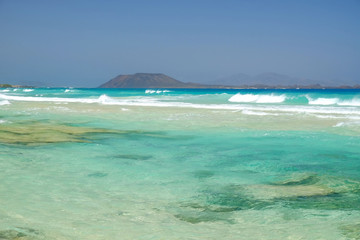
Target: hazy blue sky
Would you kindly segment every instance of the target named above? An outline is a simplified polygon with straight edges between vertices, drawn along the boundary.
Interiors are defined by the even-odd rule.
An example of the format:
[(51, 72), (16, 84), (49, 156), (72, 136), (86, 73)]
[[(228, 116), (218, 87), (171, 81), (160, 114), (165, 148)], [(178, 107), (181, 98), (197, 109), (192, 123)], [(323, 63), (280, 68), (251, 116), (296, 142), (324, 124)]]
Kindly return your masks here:
[(102, 1), (80, 0), (76, 1), (34, 0), (0, 0), (0, 82), (31, 81), (47, 82), (55, 85), (80, 86), (96, 86), (120, 74), (129, 74), (139, 72), (164, 73), (183, 81), (204, 81), (241, 73), (253, 75), (265, 72), (275, 72), (303, 78), (310, 78), (316, 80), (337, 79), (341, 82), (355, 81), (360, 82), (360, 0), (333, 0), (239, 1), (216, 1), (206, 0), (159, 1), (153, 0), (135, 1)]

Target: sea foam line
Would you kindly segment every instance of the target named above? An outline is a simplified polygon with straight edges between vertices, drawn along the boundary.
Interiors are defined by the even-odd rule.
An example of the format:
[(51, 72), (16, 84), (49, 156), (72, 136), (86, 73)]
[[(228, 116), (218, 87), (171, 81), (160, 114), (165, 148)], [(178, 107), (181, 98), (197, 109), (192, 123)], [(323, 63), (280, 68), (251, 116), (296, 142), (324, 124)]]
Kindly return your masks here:
[(0, 94), (0, 98), (5, 100), (16, 101), (21, 101), (40, 102), (56, 102), (75, 103), (101, 103), (105, 100), (107, 96), (105, 95), (100, 96), (99, 98), (95, 99), (83, 98), (85, 99), (79, 98), (71, 98), (45, 97), (33, 97), (15, 96), (11, 96), (3, 94)]
[(317, 114), (340, 115), (346, 118), (349, 116), (360, 116), (360, 109), (355, 107), (348, 106), (350, 107), (316, 106), (305, 106), (273, 105), (234, 104), (200, 104), (181, 102), (178, 101), (174, 102), (167, 102), (159, 101), (159, 99), (149, 97), (133, 98), (111, 98), (104, 94), (97, 98), (80, 98), (36, 97), (12, 96), (0, 94), (0, 99), (3, 104), (10, 104), (10, 101), (20, 101), (43, 102), (68, 103), (96, 103), (104, 105), (134, 106), (157, 107), (189, 108), (202, 109), (227, 110), (232, 110), (245, 111), (244, 114), (263, 115), (275, 115), (279, 113), (284, 114)]

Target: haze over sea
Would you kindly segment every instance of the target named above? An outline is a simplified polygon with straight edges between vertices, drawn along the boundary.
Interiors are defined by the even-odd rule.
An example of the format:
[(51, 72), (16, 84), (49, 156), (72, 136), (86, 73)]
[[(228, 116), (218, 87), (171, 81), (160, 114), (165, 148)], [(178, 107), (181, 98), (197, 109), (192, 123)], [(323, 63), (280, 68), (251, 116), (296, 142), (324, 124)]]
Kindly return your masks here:
[(4, 89), (0, 90), (0, 197), (0, 239), (224, 239), (360, 239), (360, 90), (266, 90), (182, 89), (78, 89), (74, 88), (22, 89)]

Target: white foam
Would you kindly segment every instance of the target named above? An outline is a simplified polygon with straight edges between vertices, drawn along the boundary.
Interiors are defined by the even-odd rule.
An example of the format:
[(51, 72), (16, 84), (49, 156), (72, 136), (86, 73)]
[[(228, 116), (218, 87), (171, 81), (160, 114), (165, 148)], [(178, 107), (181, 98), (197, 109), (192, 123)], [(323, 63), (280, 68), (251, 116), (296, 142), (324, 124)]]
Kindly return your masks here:
[(0, 124), (6, 123), (8, 121), (4, 120), (0, 120)]
[(325, 119), (336, 119), (343, 118), (343, 116), (335, 115), (318, 114), (317, 114), (308, 114), (310, 115), (318, 118)]
[(34, 89), (24, 89), (23, 92), (30, 92), (34, 91)]
[(0, 106), (3, 105), (8, 105), (11, 103), (7, 100), (2, 100), (4, 101), (0, 101)]
[(236, 104), (232, 103), (226, 104), (200, 104), (181, 102), (180, 99), (174, 98), (170, 101), (153, 97), (140, 97), (112, 98), (106, 95), (102, 95), (97, 98), (69, 98), (47, 97), (12, 96), (0, 93), (0, 105), (10, 104), (11, 101), (49, 102), (60, 103), (64, 104), (71, 103), (82, 103), (93, 104), (95, 103), (105, 105), (132, 106), (157, 107), (188, 108), (204, 109), (223, 110), (239, 111), (244, 114), (253, 115), (284, 115), (305, 114), (316, 115), (327, 118), (341, 118), (345, 119), (356, 118), (360, 118), (360, 108), (352, 106), (317, 106), (313, 105), (301, 106), (281, 105), (271, 104), (267, 105), (259, 104), (261, 105), (251, 104)]
[(111, 98), (104, 94), (102, 95), (98, 98), (98, 102), (105, 105), (115, 105), (119, 103), (117, 100)]
[(272, 94), (268, 95), (264, 95), (246, 94), (242, 94), (238, 93), (230, 98), (228, 101), (232, 102), (247, 103), (281, 103), (285, 101), (286, 97), (283, 93), (283, 95), (276, 95)]
[[(114, 99), (104, 94), (97, 98), (69, 98), (47, 97), (35, 97), (15, 96), (11, 96), (3, 94), (0, 94), (0, 99), (4, 99), (4, 104), (10, 104), (9, 101), (16, 101), (39, 102), (43, 102), (66, 103), (97, 103), (105, 105), (125, 105), (146, 106), (156, 106), (156, 99), (151, 98), (127, 99)], [(166, 106), (166, 103), (162, 104), (161, 106)]]
[(11, 90), (7, 89), (4, 89), (0, 91), (1, 92), (9, 92)]
[(356, 127), (360, 126), (360, 121), (350, 121), (346, 122), (340, 122), (333, 126), (334, 127), (346, 127), (351, 126), (349, 127), (354, 126), (358, 126)]
[(338, 103), (338, 105), (343, 106), (360, 106), (360, 99), (356, 99), (358, 98), (354, 99), (353, 99), (349, 101), (342, 101)]
[(312, 105), (334, 105), (338, 103), (339, 101), (339, 99), (337, 98), (320, 98), (314, 99), (308, 98), (309, 104)]
[(335, 125), (333, 126), (335, 127), (339, 127), (344, 126), (345, 123), (344, 122), (340, 122)]
[(242, 113), (246, 115), (250, 115), (261, 116), (272, 115), (276, 116), (280, 114), (270, 113), (260, 111), (244, 110), (242, 110)]
[(65, 92), (70, 92), (72, 90), (69, 89), (67, 89), (63, 92), (67, 93)]
[(309, 105), (330, 105), (349, 106), (360, 106), (360, 99), (357, 98), (349, 100), (341, 100), (338, 98), (321, 98), (313, 99), (309, 97), (307, 97), (309, 102)]
[(40, 102), (68, 102), (91, 103), (95, 103), (100, 102), (100, 97), (97, 99), (77, 98), (61, 98), (53, 97), (55, 98), (47, 97), (33, 97), (15, 96), (11, 96), (3, 94), (0, 94), (0, 98), (5, 100), (16, 101), (21, 101)]
[(258, 95), (248, 94), (237, 94), (233, 96), (227, 101), (234, 102), (254, 102), (258, 99)]
[(157, 94), (171, 92), (170, 90), (161, 90), (157, 89), (159, 90), (148, 89), (144, 91), (146, 92), (144, 93), (148, 94), (152, 94), (157, 93)]
[(280, 103), (285, 101), (286, 97), (285, 95), (276, 96), (274, 95), (260, 95), (259, 99), (258, 99), (257, 103)]

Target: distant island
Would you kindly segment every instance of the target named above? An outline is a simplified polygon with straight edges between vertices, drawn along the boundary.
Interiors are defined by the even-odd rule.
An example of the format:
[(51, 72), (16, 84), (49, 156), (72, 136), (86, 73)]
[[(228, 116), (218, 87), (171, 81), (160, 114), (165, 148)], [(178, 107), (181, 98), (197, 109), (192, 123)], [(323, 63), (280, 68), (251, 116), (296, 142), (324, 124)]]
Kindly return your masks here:
[(219, 84), (221, 82), (217, 82), (218, 84), (208, 84), (188, 83), (182, 82), (166, 75), (161, 73), (135, 73), (137, 74), (120, 75), (99, 86), (98, 88), (209, 88), (232, 89), (324, 89), (322, 88), (331, 89), (359, 89), (360, 85), (350, 86), (323, 86), (319, 84), (310, 84), (306, 85), (290, 84), (286, 82), (287, 85), (283, 84), (277, 84), (273, 81), (269, 84), (255, 83), (250, 85), (248, 84), (241, 84), (241, 82), (237, 82), (237, 84), (231, 85)]
[(0, 84), (0, 88), (35, 88), (32, 86), (25, 86), (19, 85), (5, 84)]
[[(251, 76), (244, 74), (239, 74), (213, 81), (206, 84), (187, 82), (180, 81), (161, 73), (136, 73), (134, 74), (120, 75), (98, 86), (98, 88), (168, 88), (176, 88), (209, 89), (360, 89), (360, 85), (355, 83), (352, 86), (351, 83), (338, 86), (335, 82), (327, 82), (332, 84), (327, 86), (326, 83), (314, 83), (315, 81), (308, 79), (302, 79), (291, 77), (285, 75), (273, 73), (265, 73), (253, 76)], [(0, 88), (35, 88), (50, 87), (51, 85), (39, 82), (27, 82), (23, 84), (18, 84), (0, 84)], [(26, 83), (33, 83), (31, 85)], [(82, 86), (86, 88), (89, 86)]]
[(182, 82), (163, 74), (149, 73), (137, 73), (130, 75), (120, 75), (103, 84), (98, 87), (101, 88), (195, 88), (201, 86), (198, 84), (190, 83), (186, 83)]
[(187, 83), (180, 81), (161, 73), (135, 73), (137, 74), (120, 75), (101, 85), (97, 88), (226, 88), (226, 86), (214, 85), (209, 85), (189, 82)]

